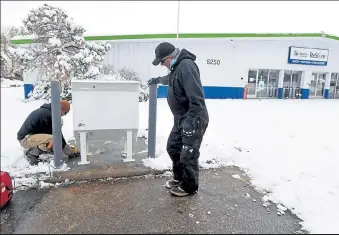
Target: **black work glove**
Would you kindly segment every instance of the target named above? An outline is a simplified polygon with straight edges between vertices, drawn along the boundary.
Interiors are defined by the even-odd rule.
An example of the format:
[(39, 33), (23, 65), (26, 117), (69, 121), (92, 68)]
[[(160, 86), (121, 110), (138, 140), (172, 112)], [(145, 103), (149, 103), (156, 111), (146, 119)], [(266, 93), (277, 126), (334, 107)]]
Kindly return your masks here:
[(70, 157), (68, 158), (73, 158), (80, 157), (80, 153), (76, 147), (70, 145), (66, 145), (64, 149), (64, 153)]
[(152, 78), (148, 80), (148, 85), (157, 84), (158, 84), (158, 78)]
[(77, 158), (81, 156), (80, 152), (79, 151), (74, 153), (70, 155), (69, 154), (69, 158)]

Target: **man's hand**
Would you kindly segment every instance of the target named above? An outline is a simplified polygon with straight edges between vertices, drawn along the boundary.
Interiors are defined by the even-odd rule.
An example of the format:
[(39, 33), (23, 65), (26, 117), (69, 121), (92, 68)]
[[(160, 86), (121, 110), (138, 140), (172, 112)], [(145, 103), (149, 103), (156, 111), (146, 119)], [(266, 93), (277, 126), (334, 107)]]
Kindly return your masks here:
[(72, 157), (70, 158), (74, 157), (75, 158), (80, 157), (80, 153), (78, 149), (74, 146), (71, 146), (72, 149), (74, 154), (73, 154), (68, 157)]
[(148, 80), (148, 85), (157, 84), (158, 84), (158, 78), (152, 78)]
[(64, 153), (64, 154), (69, 156), (69, 158), (73, 158), (81, 156), (80, 155), (80, 153), (77, 148), (68, 144), (64, 147), (63, 151)]

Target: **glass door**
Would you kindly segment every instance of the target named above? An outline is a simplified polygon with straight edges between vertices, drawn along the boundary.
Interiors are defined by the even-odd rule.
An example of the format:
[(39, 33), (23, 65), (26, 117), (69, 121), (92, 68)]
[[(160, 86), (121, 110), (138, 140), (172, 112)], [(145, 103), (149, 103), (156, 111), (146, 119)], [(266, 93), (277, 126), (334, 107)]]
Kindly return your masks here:
[(300, 87), (301, 83), (302, 71), (296, 71), (286, 70), (284, 71), (283, 90), (283, 96), (285, 99), (292, 98), (301, 98), (301, 89)]
[(335, 91), (334, 98), (339, 98), (339, 73), (337, 73), (337, 80), (335, 88)]
[(313, 71), (310, 86), (310, 97), (323, 97), (324, 95), (324, 90), (326, 75), (325, 73), (314, 73)]
[(310, 83), (310, 92), (309, 96), (311, 97), (315, 97), (316, 93), (317, 76), (317, 73), (312, 73), (312, 75)]
[(332, 73), (331, 76), (330, 85), (329, 94), (329, 98), (339, 98), (339, 73)]
[(269, 70), (268, 82), (267, 86), (268, 88), (268, 97), (272, 98), (276, 98), (277, 96), (278, 85), (279, 79), (279, 75), (280, 71), (278, 70)]
[(292, 71), (288, 70), (286, 70), (284, 71), (283, 86), (283, 97), (286, 99), (290, 98), (290, 91), (291, 81)]
[(248, 83), (247, 98), (256, 98), (257, 96), (258, 74), (258, 70), (252, 69), (248, 71)]
[(292, 95), (291, 93), (292, 98), (301, 98), (301, 85), (302, 71), (293, 71), (292, 74), (292, 80), (291, 85), (292, 83), (292, 89), (291, 87)]
[(326, 74), (322, 73), (319, 73), (318, 76), (316, 91), (316, 96), (319, 97), (324, 97), (325, 82), (326, 78)]
[[(280, 71), (278, 70), (262, 69), (250, 69), (248, 73), (248, 83), (247, 98), (276, 98), (277, 96), (278, 89), (279, 75)], [(261, 90), (260, 91), (259, 87), (261, 81), (263, 84), (263, 89)]]
[[(266, 98), (268, 97), (268, 85), (267, 87), (268, 82), (269, 70), (267, 69), (259, 69), (258, 78), (258, 85), (260, 80), (261, 81), (264, 83), (264, 87), (263, 90), (259, 90), (257, 91), (258, 93), (257, 92), (257, 97)], [(259, 85), (258, 88), (259, 89)]]

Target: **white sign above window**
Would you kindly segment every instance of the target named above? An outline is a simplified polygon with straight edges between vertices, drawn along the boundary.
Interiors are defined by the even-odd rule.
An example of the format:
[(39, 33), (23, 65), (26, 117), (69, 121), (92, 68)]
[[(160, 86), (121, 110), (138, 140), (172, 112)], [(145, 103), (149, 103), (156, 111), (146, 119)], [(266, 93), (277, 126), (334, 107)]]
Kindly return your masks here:
[(307, 48), (299, 47), (291, 47), (293, 46), (289, 47), (288, 59), (288, 63), (291, 64), (316, 65), (319, 66), (327, 66), (329, 51), (328, 49)]

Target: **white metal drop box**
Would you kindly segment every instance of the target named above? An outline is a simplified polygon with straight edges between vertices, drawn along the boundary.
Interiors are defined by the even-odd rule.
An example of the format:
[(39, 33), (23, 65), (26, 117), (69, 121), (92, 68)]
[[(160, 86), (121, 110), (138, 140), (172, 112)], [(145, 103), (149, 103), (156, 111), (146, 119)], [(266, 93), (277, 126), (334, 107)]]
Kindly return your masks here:
[(81, 162), (78, 164), (88, 164), (87, 157), (87, 142), (86, 137), (89, 132), (93, 131), (116, 130), (126, 130), (126, 137), (125, 148), (127, 155), (125, 162), (130, 161), (135, 161), (132, 158), (132, 132), (138, 130), (139, 126), (139, 81), (121, 81), (99, 80), (74, 80), (72, 83), (72, 99), (73, 121), (73, 129), (80, 134)]

